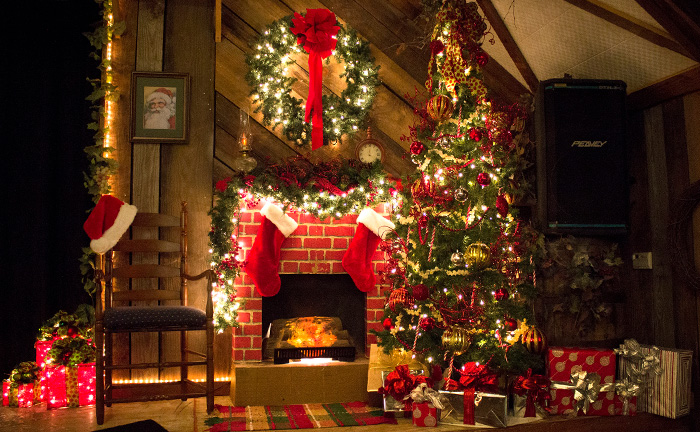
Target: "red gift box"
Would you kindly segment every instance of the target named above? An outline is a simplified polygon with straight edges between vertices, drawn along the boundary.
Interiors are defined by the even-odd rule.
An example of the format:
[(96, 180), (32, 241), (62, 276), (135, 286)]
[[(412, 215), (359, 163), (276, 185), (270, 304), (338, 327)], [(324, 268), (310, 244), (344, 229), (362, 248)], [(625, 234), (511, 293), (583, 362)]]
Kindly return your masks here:
[(71, 407), (94, 404), (95, 400), (95, 363), (88, 364), (80, 364), (76, 367), (56, 366), (48, 366), (45, 370), (47, 383), (46, 390), (46, 395), (47, 409), (57, 408), (66, 406)]
[(36, 391), (39, 395), (40, 400), (42, 401), (46, 400), (46, 394), (45, 396), (46, 386), (46, 381), (45, 372), (46, 362), (45, 364), (46, 357), (53, 344), (53, 340), (49, 341), (35, 341), (36, 359), (36, 364), (40, 369), (38, 382)]
[[(600, 385), (608, 384), (612, 386), (615, 380), (616, 362), (614, 351), (605, 349), (568, 347), (554, 347), (549, 349), (548, 356), (548, 363), (549, 377), (552, 383), (550, 407), (552, 414), (571, 414), (575, 408), (574, 392), (572, 388), (562, 388), (564, 384), (571, 384), (571, 373), (587, 372), (590, 374), (594, 373), (600, 375)], [(590, 404), (586, 412), (580, 410), (578, 414), (583, 415), (596, 415), (603, 416), (616, 415), (615, 400), (619, 399), (620, 414), (622, 410), (622, 401), (612, 388), (608, 391), (600, 392), (596, 401)]]
[(412, 406), (413, 408), (413, 425), (423, 427), (433, 427), (437, 426), (439, 417), (438, 409), (429, 402), (417, 403), (414, 402)]
[(9, 406), (10, 388), (10, 381), (6, 380), (4, 382), (3, 380), (2, 395), (2, 406)]

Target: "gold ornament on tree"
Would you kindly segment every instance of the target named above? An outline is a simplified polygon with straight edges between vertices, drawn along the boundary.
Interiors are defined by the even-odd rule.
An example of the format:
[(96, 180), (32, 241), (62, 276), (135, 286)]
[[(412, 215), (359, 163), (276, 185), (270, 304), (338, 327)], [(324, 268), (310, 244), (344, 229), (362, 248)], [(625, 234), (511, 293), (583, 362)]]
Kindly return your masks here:
[(427, 104), (427, 111), (431, 118), (437, 122), (441, 122), (446, 120), (450, 118), (454, 110), (454, 105), (452, 101), (448, 96), (442, 95), (436, 95), (429, 100)]
[(480, 242), (476, 242), (468, 246), (465, 252), (464, 257), (467, 264), (470, 268), (479, 269), (487, 267), (490, 263), (491, 256), (490, 249), (486, 244)]
[(547, 340), (545, 334), (539, 329), (533, 326), (532, 326), (521, 336), (521, 342), (525, 347), (528, 351), (534, 354), (543, 354), (547, 349)]
[(413, 305), (414, 301), (412, 297), (409, 293), (407, 289), (403, 288), (399, 288), (391, 292), (389, 297), (388, 304), (391, 310), (395, 313), (397, 312), (397, 308), (400, 307), (407, 308)]
[(459, 355), (467, 351), (471, 343), (471, 338), (468, 332), (465, 328), (458, 326), (451, 326), (444, 331), (441, 338), (442, 346), (447, 350), (451, 352), (455, 355)]

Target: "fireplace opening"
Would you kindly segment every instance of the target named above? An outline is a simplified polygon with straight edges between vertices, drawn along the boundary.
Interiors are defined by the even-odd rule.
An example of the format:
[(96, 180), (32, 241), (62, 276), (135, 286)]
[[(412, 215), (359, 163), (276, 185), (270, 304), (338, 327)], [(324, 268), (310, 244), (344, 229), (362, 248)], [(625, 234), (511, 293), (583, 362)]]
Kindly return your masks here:
[(263, 359), (273, 358), (276, 363), (285, 363), (290, 360), (311, 357), (328, 357), (352, 362), (356, 353), (364, 353), (366, 340), (366, 294), (358, 290), (348, 274), (281, 274), (281, 288), (277, 295), (263, 298), (262, 305)]

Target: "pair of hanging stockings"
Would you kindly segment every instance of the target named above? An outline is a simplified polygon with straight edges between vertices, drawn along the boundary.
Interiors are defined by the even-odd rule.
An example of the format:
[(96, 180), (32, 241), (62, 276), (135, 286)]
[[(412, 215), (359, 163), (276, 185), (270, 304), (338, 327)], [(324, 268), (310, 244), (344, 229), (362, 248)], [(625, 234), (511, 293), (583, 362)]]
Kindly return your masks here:
[[(281, 283), (278, 271), (281, 246), (284, 240), (297, 228), (298, 224), (275, 205), (268, 203), (260, 210), (263, 217), (255, 240), (250, 252), (244, 269), (255, 285), (257, 292), (264, 297), (275, 296), (279, 291)], [(375, 276), (372, 266), (372, 257), (382, 239), (394, 228), (394, 224), (369, 208), (365, 208), (357, 218), (358, 227), (352, 240), (342, 259), (342, 266), (352, 278), (358, 289), (364, 292), (370, 291), (375, 285)]]

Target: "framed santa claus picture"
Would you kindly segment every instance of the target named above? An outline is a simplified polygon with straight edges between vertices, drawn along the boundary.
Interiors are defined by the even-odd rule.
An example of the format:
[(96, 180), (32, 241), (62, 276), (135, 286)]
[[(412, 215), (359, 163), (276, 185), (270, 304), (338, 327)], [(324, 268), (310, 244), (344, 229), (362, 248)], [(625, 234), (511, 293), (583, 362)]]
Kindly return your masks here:
[(132, 72), (131, 140), (135, 142), (172, 143), (186, 143), (188, 135), (188, 117), (189, 75), (185, 73)]

